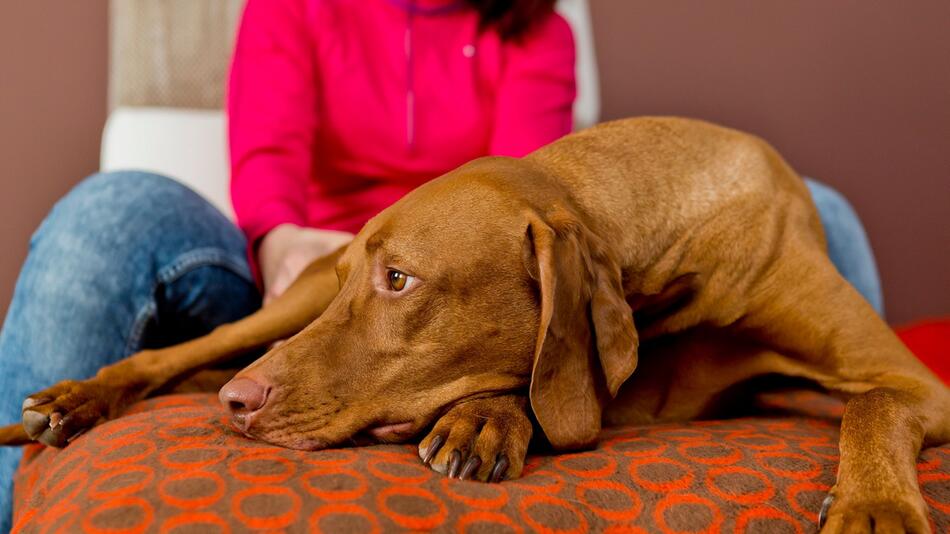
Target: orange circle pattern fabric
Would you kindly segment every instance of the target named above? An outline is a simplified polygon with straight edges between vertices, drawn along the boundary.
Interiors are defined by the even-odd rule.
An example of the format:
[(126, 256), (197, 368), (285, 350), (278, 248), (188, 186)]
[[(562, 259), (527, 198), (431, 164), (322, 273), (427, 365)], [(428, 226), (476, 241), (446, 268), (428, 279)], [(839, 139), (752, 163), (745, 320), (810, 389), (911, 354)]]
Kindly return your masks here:
[[(248, 439), (232, 430), (214, 395), (178, 395), (153, 399), (134, 406), (130, 414), (97, 427), (62, 450), (28, 446), (16, 480), (15, 532), (159, 533), (284, 531), (289, 532), (394, 532), (401, 531), (555, 533), (730, 532), (813, 533), (821, 502), (835, 480), (840, 404), (820, 395), (795, 393), (771, 397), (772, 408), (793, 407), (799, 415), (776, 413), (763, 417), (645, 427), (617, 428), (605, 431), (596, 450), (571, 454), (530, 456), (522, 478), (495, 485), (447, 479), (423, 466), (413, 445), (377, 446), (309, 452), (287, 450)], [(950, 445), (924, 451), (918, 462), (920, 483), (937, 533), (950, 533)]]

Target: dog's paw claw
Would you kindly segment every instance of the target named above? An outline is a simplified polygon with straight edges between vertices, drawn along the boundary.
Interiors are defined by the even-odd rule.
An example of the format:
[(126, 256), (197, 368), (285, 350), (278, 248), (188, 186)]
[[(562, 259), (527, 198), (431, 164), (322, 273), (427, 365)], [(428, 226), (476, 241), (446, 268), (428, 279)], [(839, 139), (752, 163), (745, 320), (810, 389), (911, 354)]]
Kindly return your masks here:
[(526, 399), (518, 396), (504, 396), (467, 401), (456, 405), (437, 421), (433, 430), (420, 444), (419, 455), (423, 462), (434, 470), (453, 478), (494, 482), (519, 476), (521, 472), (532, 430), (526, 411)]
[(494, 466), (489, 476), (488, 482), (497, 483), (505, 479), (510, 463), (506, 455), (502, 454), (499, 454)]
[(449, 459), (447, 474), (450, 478), (455, 478), (459, 475), (459, 471), (461, 464), (461, 460), (462, 458), (461, 453), (458, 449), (454, 449), (450, 454)]
[(420, 446), (420, 455), (425, 465), (429, 465), (444, 443), (445, 439), (444, 435), (439, 434), (430, 439), (428, 446), (424, 447)]
[(825, 498), (822, 503), (819, 513), (818, 518), (818, 526), (819, 530), (824, 527), (827, 520), (828, 511), (832, 504), (834, 500), (834, 496), (829, 493)]
[(46, 403), (51, 401), (52, 399), (45, 397), (31, 397), (26, 398), (23, 402), (22, 406), (22, 410), (26, 410), (31, 408), (40, 404)]
[(49, 424), (50, 420), (48, 415), (35, 411), (27, 409), (22, 413), (22, 424), (25, 431), (31, 440), (37, 440), (44, 431), (49, 429)]
[(90, 381), (82, 382), (64, 381), (44, 391), (29, 397), (23, 402), (22, 419), (23, 429), (31, 439), (52, 447), (64, 447), (70, 442), (108, 416), (108, 407), (119, 391)]
[(466, 461), (459, 474), (458, 477), (461, 480), (468, 480), (472, 478), (473, 474), (475, 474), (481, 465), (481, 459), (476, 456), (472, 456)]

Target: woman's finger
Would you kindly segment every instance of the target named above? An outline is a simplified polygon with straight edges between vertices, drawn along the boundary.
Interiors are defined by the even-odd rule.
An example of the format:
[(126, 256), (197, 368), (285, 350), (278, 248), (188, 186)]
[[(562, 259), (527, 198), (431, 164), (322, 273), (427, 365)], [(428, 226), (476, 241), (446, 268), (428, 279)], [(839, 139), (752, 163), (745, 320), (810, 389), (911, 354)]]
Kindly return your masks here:
[(289, 286), (291, 282), (296, 276), (288, 273), (288, 269), (285, 263), (280, 269), (269, 286), (266, 289), (262, 304), (265, 306), (281, 295)]

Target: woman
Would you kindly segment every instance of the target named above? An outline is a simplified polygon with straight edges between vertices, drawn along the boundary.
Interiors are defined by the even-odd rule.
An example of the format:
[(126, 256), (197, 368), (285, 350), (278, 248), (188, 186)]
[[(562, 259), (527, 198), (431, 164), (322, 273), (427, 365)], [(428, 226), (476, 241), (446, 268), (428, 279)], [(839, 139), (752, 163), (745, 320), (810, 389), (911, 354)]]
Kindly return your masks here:
[[(145, 173), (122, 172), (98, 175), (85, 180), (57, 204), (34, 235), (0, 338), (0, 425), (18, 421), (23, 398), (63, 379), (89, 377), (101, 367), (144, 348), (176, 343), (247, 315), (283, 291), (309, 261), (347, 242), (365, 221), (414, 187), (473, 158), (489, 154), (520, 156), (569, 132), (574, 94), (573, 44), (567, 23), (551, 11), (552, 0), (361, 0), (249, 0), (242, 22), (231, 72), (228, 106), (232, 160), (232, 196), (240, 230), (195, 193), (169, 179)], [(835, 222), (828, 229), (833, 255), (846, 244), (855, 246), (836, 264), (874, 303), (879, 294), (872, 262), (860, 224), (841, 196), (820, 187), (815, 194), (824, 220)], [(12, 477), (20, 450), (0, 448), (0, 532), (9, 527)]]
[(553, 1), (373, 0), (367, 3), (283, 1), (248, 3), (240, 32), (231, 77), (229, 105), (232, 158), (232, 196), (239, 224), (258, 254), (267, 300), (280, 293), (311, 259), (341, 244), (369, 218), (418, 185), (475, 157), (491, 154), (520, 156), (570, 131), (574, 93), (574, 51), (570, 27), (552, 11)]

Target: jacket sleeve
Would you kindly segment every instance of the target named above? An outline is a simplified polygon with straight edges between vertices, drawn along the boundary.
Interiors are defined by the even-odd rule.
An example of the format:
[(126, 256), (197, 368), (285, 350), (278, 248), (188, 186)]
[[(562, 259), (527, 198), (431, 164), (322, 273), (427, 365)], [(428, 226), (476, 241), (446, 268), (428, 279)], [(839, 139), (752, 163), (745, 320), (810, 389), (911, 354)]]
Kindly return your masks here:
[(227, 101), (231, 172), (230, 191), (238, 224), (247, 236), (252, 249), (260, 238), (277, 225), (284, 223), (306, 224), (306, 183), (311, 179), (316, 117), (316, 77), (311, 35), (307, 31), (307, 15), (304, 0), (249, 0), (243, 14), (231, 67)]

